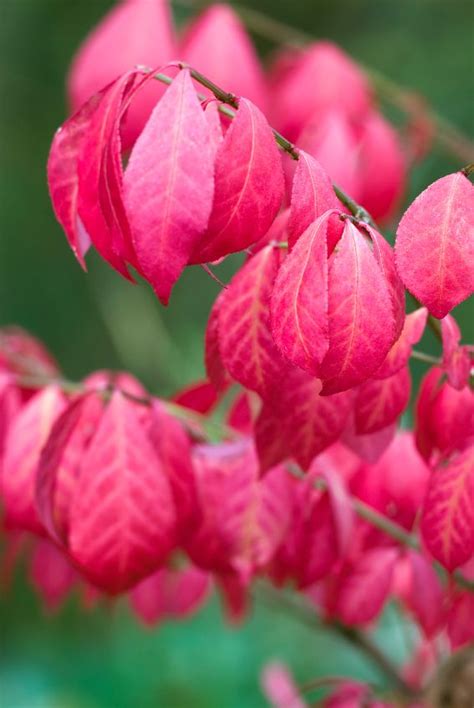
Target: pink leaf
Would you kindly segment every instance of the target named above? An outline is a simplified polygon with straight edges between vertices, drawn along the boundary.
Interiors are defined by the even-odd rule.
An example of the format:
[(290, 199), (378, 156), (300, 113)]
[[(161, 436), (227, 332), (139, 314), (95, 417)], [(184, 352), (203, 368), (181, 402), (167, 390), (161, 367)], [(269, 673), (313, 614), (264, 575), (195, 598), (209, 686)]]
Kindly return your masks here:
[(349, 625), (368, 623), (375, 619), (382, 609), (390, 591), (393, 573), (398, 554), (398, 550), (390, 548), (380, 548), (366, 551), (355, 564), (346, 568), (338, 580), (338, 589), (335, 607), (335, 615), (341, 621)]
[(406, 316), (402, 331), (399, 337), (388, 353), (381, 367), (374, 373), (374, 378), (385, 378), (393, 375), (408, 363), (411, 354), (412, 346), (418, 342), (422, 336), (426, 325), (428, 313), (427, 309), (423, 307), (411, 313)]
[(281, 266), (276, 279), (271, 304), (273, 337), (279, 349), (290, 362), (316, 376), (329, 346), (328, 296), (327, 233), (329, 215), (325, 214), (307, 227)]
[(457, 455), (446, 467), (441, 466), (433, 472), (424, 502), (421, 523), (421, 532), (424, 542), (432, 555), (445, 567), (451, 571), (468, 561), (474, 555), (474, 446)]
[(67, 539), (70, 509), (79, 473), (82, 457), (102, 415), (103, 405), (101, 398), (92, 392), (79, 397), (67, 406), (55, 422), (45, 445), (42, 450), (37, 469), (35, 491), (35, 504), (40, 520), (52, 539), (59, 544), (65, 544)]
[(107, 262), (126, 278), (131, 279), (125, 261), (135, 262), (128, 221), (125, 214), (122, 199), (122, 188), (121, 147), (118, 134), (124, 103), (133, 89), (133, 85), (138, 76), (138, 72), (128, 72), (101, 91), (101, 98), (92, 114), (83, 139), (77, 165), (78, 177), (77, 211), (87, 233), (96, 249)]
[(78, 579), (77, 573), (65, 555), (52, 543), (46, 540), (41, 540), (36, 543), (31, 562), (31, 578), (32, 582), (42, 595), (48, 609), (52, 610), (59, 606)]
[(455, 389), (446, 381), (442, 379), (443, 370), (434, 366), (423, 379), (419, 389), (418, 399), (416, 405), (416, 423), (415, 428), (417, 446), (423, 456), (429, 460), (449, 457), (453, 452), (463, 450), (474, 443), (474, 393), (468, 386), (459, 391)]
[[(247, 33), (238, 16), (229, 5), (215, 4), (199, 15), (186, 31), (179, 55), (192, 66), (224, 89), (237, 95), (246, 97), (265, 111), (267, 102), (267, 91), (265, 78), (256, 52)], [(238, 71), (234, 70), (236, 57), (238, 57)]]
[(292, 454), (303, 468), (307, 468), (315, 456), (331, 445), (340, 437), (345, 426), (353, 405), (353, 391), (345, 392), (331, 396), (320, 396), (321, 382), (302, 371), (294, 369), (289, 371), (279, 391), (277, 408), (283, 427), (288, 446)]
[(330, 258), (329, 269), (329, 349), (321, 365), (320, 376), (323, 380), (323, 394), (329, 394), (348, 389), (368, 378), (381, 364), (396, 339), (395, 326), (389, 289), (384, 275), (363, 236), (351, 222), (347, 220), (341, 240)]
[(281, 257), (280, 249), (268, 245), (247, 261), (234, 277), (222, 296), (219, 308), (219, 337), (220, 351), (224, 365), (233, 378), (245, 387), (257, 392), (264, 398), (269, 395), (274, 386), (278, 385), (285, 370), (286, 365), (275, 345), (270, 328), (270, 300)]
[(291, 139), (296, 139), (302, 127), (315, 115), (321, 115), (330, 110), (339, 110), (354, 120), (363, 117), (368, 110), (371, 101), (370, 88), (364, 74), (357, 64), (336, 45), (326, 41), (314, 43), (295, 54), (287, 71), (281, 71), (281, 65), (276, 67), (276, 81), (271, 94), (274, 98), (273, 113), (277, 128)]
[(474, 595), (470, 592), (464, 592), (455, 597), (450, 613), (447, 629), (452, 649), (456, 649), (464, 645), (470, 645), (474, 639), (474, 626), (472, 619), (474, 612)]
[(258, 417), (255, 423), (255, 432), (254, 430), (255, 443), (260, 465), (260, 471), (262, 474), (292, 455), (286, 438), (285, 431), (280, 415), (272, 401), (267, 403), (264, 402)]
[(358, 172), (358, 145), (353, 128), (347, 115), (339, 111), (332, 111), (321, 115), (315, 114), (306, 126), (298, 140), (298, 144), (308, 153), (318, 160), (333, 182), (337, 184), (355, 199), (359, 199), (360, 193), (360, 178)]
[(133, 404), (116, 391), (112, 397), (89, 446), (82, 459), (79, 477), (71, 509), (69, 541), (69, 553), (85, 574), (95, 585), (112, 594), (124, 591), (160, 567), (175, 543), (175, 514), (170, 487), (153, 447), (146, 436)]
[(374, 463), (378, 461), (392, 441), (396, 432), (396, 424), (392, 424), (377, 432), (363, 435), (356, 433), (355, 424), (355, 417), (352, 413), (349, 417), (345, 428), (341, 437), (341, 441), (351, 450), (358, 455), (361, 459), (370, 463)]
[(215, 386), (209, 381), (203, 380), (191, 384), (179, 390), (173, 397), (173, 402), (188, 409), (204, 414), (210, 413), (219, 402), (219, 396)]
[(234, 252), (240, 251), (259, 240), (268, 230), (279, 210), (284, 194), (284, 182), (281, 158), (270, 126), (258, 108), (246, 99), (240, 99), (238, 110), (217, 153), (215, 169), (215, 191), (213, 208), (206, 234), (196, 248), (192, 259), (193, 263), (211, 262)]
[(85, 268), (84, 257), (90, 245), (90, 239), (78, 215), (77, 209), (78, 189), (78, 162), (92, 115), (101, 99), (101, 94), (91, 97), (79, 111), (65, 122), (56, 132), (50, 150), (47, 166), (47, 173), (50, 196), (56, 217), (63, 228), (69, 243), (80, 264)]
[(428, 638), (432, 638), (443, 625), (446, 619), (446, 605), (444, 591), (439, 578), (431, 562), (418, 552), (408, 551), (408, 557), (411, 573), (411, 582), (407, 602), (416, 619)]
[(220, 344), (220, 311), (225, 295), (225, 290), (221, 290), (212, 307), (208, 320), (205, 336), (205, 362), (206, 372), (209, 379), (215, 387), (217, 391), (222, 392), (227, 388), (231, 381), (229, 374), (225, 368), (222, 360)]
[(159, 399), (154, 399), (149, 420), (149, 437), (156, 451), (163, 470), (170, 484), (178, 516), (178, 529), (182, 538), (189, 534), (197, 520), (197, 506), (195, 477), (191, 457), (191, 442), (181, 423), (166, 411), (164, 404)]
[(467, 347), (460, 346), (461, 333), (456, 321), (451, 315), (448, 315), (441, 320), (441, 329), (443, 348), (443, 367), (447, 374), (449, 383), (455, 388), (459, 390), (463, 389), (468, 383), (471, 369), (471, 359)]
[[(75, 56), (68, 80), (68, 90), (73, 110), (77, 110), (87, 99), (123, 73), (138, 65), (153, 67), (162, 65), (177, 57), (170, 12), (167, 0), (127, 0), (116, 5), (99, 23), (88, 36)], [(165, 89), (158, 81), (151, 81), (138, 97), (128, 114), (123, 132), (125, 148), (129, 149), (142, 129), (153, 107)]]
[(341, 206), (334, 192), (329, 176), (319, 163), (310, 155), (301, 150), (296, 170), (293, 179), (290, 214), (288, 224), (288, 238), (289, 248), (292, 249), (300, 235), (317, 219), (328, 210), (339, 210)]
[(301, 697), (293, 678), (285, 665), (275, 662), (265, 665), (261, 678), (261, 681), (264, 693), (273, 708), (306, 708), (307, 705)]
[(376, 111), (372, 111), (364, 121), (362, 134), (359, 147), (360, 151), (358, 172), (361, 182), (360, 202), (369, 212), (376, 221), (381, 220), (385, 221), (391, 217), (397, 207), (405, 187), (406, 175), (405, 159), (399, 137), (395, 129)]
[(21, 410), (10, 427), (6, 441), (2, 472), (2, 493), (6, 516), (6, 523), (8, 527), (23, 529), (42, 534), (44, 530), (35, 509), (35, 483), (37, 468), (42, 448), (46, 442), (55, 420), (59, 416), (65, 405), (64, 395), (56, 385), (50, 385), (35, 395)]
[(355, 416), (356, 432), (361, 435), (375, 432), (385, 428), (397, 420), (406, 408), (409, 402), (411, 387), (411, 379), (409, 366), (405, 366), (392, 376), (382, 379), (369, 379), (358, 388), (355, 403)]
[(421, 193), (404, 214), (397, 231), (396, 250), (397, 266), (401, 277), (406, 287), (435, 317), (442, 318), (454, 307), (467, 298), (474, 290), (474, 188), (464, 174), (456, 173), (440, 178)]
[(139, 268), (164, 304), (168, 302), (171, 290), (188, 261), (191, 254), (207, 226), (211, 209), (214, 189), (213, 178), (213, 154), (210, 145), (210, 129), (191, 81), (189, 71), (181, 72), (158, 103), (132, 151), (124, 178), (125, 201)]
[(147, 578), (133, 588), (130, 594), (130, 602), (135, 612), (146, 625), (153, 626), (161, 620), (172, 619), (182, 619), (189, 616), (199, 609), (207, 598), (210, 590), (210, 579), (209, 575), (192, 566), (179, 569), (163, 568)]

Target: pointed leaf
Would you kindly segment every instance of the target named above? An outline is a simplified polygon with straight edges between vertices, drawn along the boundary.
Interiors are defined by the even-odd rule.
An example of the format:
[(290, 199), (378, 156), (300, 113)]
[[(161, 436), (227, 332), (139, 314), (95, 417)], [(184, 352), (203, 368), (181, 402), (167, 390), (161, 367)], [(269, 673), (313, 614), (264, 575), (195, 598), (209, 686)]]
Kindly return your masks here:
[(264, 398), (268, 396), (274, 387), (278, 385), (287, 366), (276, 348), (270, 328), (270, 300), (281, 257), (280, 249), (268, 245), (245, 263), (232, 280), (222, 297), (219, 308), (219, 346), (224, 365), (233, 378), (245, 387), (258, 393)]
[[(249, 99), (265, 111), (267, 102), (267, 91), (265, 78), (256, 52), (247, 33), (238, 16), (229, 5), (215, 4), (200, 14), (186, 31), (179, 55), (192, 66), (220, 86), (235, 94)], [(235, 72), (235, 60), (238, 56), (239, 70)]]
[(299, 159), (293, 180), (291, 198), (291, 205), (288, 226), (288, 238), (289, 248), (292, 249), (300, 235), (317, 219), (328, 210), (339, 210), (341, 206), (334, 192), (331, 181), (327, 173), (317, 161), (312, 156), (301, 150), (299, 154)]
[(408, 363), (411, 353), (412, 345), (416, 344), (421, 338), (424, 332), (427, 320), (428, 312), (426, 308), (422, 307), (411, 313), (406, 316), (402, 331), (399, 337), (388, 353), (382, 365), (375, 373), (373, 378), (385, 378), (396, 374), (402, 367)]
[(326, 213), (310, 225), (300, 237), (291, 252), (283, 262), (275, 282), (271, 304), (273, 337), (279, 349), (290, 362), (310, 373), (317, 376), (322, 361), (329, 348), (327, 238), (328, 214)]
[(459, 390), (463, 389), (468, 384), (471, 367), (471, 358), (467, 347), (460, 345), (461, 333), (456, 321), (451, 315), (448, 315), (441, 320), (441, 329), (443, 349), (443, 359), (442, 364), (447, 374), (449, 383), (455, 388)]
[(82, 461), (70, 516), (69, 550), (72, 557), (94, 584), (112, 594), (124, 591), (160, 567), (175, 542), (175, 514), (170, 487), (156, 454), (143, 429), (133, 404), (116, 391), (112, 397)]
[(321, 385), (320, 381), (297, 369), (289, 371), (279, 391), (278, 405), (278, 412), (284, 429), (286, 433), (285, 438), (293, 456), (303, 468), (307, 468), (315, 456), (336, 441), (340, 436), (345, 426), (353, 405), (353, 392), (351, 391), (331, 396), (320, 396)]
[[(87, 37), (76, 54), (68, 79), (68, 92), (73, 110), (77, 110), (87, 99), (122, 74), (137, 65), (154, 67), (163, 65), (177, 57), (169, 4), (166, 0), (126, 0), (116, 5), (97, 25)], [(127, 120), (123, 129), (125, 149), (129, 149), (142, 129), (154, 105), (164, 91), (163, 85), (156, 81), (151, 81), (137, 98), (127, 116)]]
[(424, 542), (431, 553), (443, 566), (452, 571), (470, 559), (474, 553), (474, 446), (457, 455), (446, 467), (440, 467), (433, 472), (424, 502), (421, 521), (421, 532)]
[(6, 440), (2, 471), (2, 496), (5, 507), (6, 523), (8, 527), (28, 530), (43, 535), (44, 530), (35, 509), (35, 483), (38, 463), (42, 449), (46, 442), (55, 420), (60, 414), (65, 406), (65, 399), (59, 387), (50, 385), (35, 395), (21, 410), (11, 425)]
[(397, 229), (396, 254), (398, 271), (407, 289), (436, 317), (441, 318), (447, 315), (451, 309), (467, 298), (474, 290), (474, 187), (462, 173), (455, 173), (439, 179), (422, 192), (406, 211)]
[(190, 255), (206, 228), (211, 210), (214, 187), (213, 180), (213, 154), (210, 145), (210, 129), (187, 70), (180, 73), (158, 103), (132, 151), (124, 178), (125, 202), (132, 230), (133, 241), (140, 270), (153, 287), (160, 300), (166, 305), (173, 286), (189, 259)]
[(284, 180), (281, 159), (272, 131), (266, 119), (256, 106), (246, 99), (240, 99), (238, 110), (217, 153), (215, 168), (215, 191), (213, 208), (206, 234), (196, 248), (192, 259), (193, 263), (211, 262), (231, 253), (243, 250), (260, 239), (268, 230), (279, 210), (284, 194)]
[(369, 379), (358, 388), (355, 403), (355, 421), (357, 434), (366, 434), (375, 432), (387, 427), (398, 419), (409, 403), (411, 387), (411, 378), (408, 366), (404, 366), (395, 375), (382, 379)]
[(320, 376), (323, 380), (323, 394), (329, 394), (348, 389), (368, 378), (381, 364), (396, 339), (395, 327), (390, 296), (385, 277), (362, 234), (351, 222), (347, 221), (340, 241), (330, 258), (329, 269), (329, 349), (320, 367)]
[(198, 610), (208, 596), (210, 588), (210, 576), (191, 565), (181, 569), (173, 569), (163, 568), (144, 580), (132, 589), (130, 596), (130, 604), (138, 616), (147, 626), (153, 626), (161, 620), (186, 618)]

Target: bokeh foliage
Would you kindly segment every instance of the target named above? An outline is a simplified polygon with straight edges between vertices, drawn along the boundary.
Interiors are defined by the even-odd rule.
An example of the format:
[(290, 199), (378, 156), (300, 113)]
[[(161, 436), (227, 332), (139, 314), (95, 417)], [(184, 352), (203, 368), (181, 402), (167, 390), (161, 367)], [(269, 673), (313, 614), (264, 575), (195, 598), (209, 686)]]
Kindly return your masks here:
[[(143, 283), (131, 288), (95, 257), (90, 258), (90, 274), (85, 276), (76, 263), (51, 212), (45, 178), (45, 163), (52, 134), (65, 116), (64, 76), (74, 51), (86, 33), (112, 3), (108, 0), (0, 0), (0, 140), (2, 156), (0, 170), (0, 324), (19, 323), (46, 342), (70, 377), (79, 377), (96, 368), (129, 368), (155, 392), (167, 394), (202, 373), (202, 342), (206, 316), (219, 287), (199, 268), (191, 268), (177, 286), (169, 308), (165, 311)], [(313, 676), (345, 671), (371, 678), (370, 668), (349, 649), (326, 635), (316, 636), (275, 611), (259, 606), (250, 622), (240, 629), (228, 631), (215, 602), (189, 623), (165, 626), (151, 632), (140, 628), (123, 605), (84, 615), (73, 601), (57, 617), (44, 617), (38, 602), (21, 579), (1, 598), (2, 624), (2, 707), (9, 708), (127, 707), (132, 706), (235, 708), (265, 705), (258, 688), (258, 671), (269, 656), (287, 659), (301, 681)], [(252, 6), (315, 35), (335, 40), (356, 58), (421, 93), (441, 113), (469, 133), (473, 126), (473, 77), (472, 28), (474, 8), (470, 0), (410, 0), (296, 0), (292, 3), (254, 0)], [(438, 177), (461, 166), (453, 159), (435, 151), (413, 173), (407, 200)], [(394, 614), (388, 613), (381, 631), (384, 643), (396, 653), (402, 651)], [(465, 304), (457, 310), (467, 340), (474, 340), (473, 305)], [(422, 348), (436, 353), (438, 344), (427, 334)], [(235, 267), (231, 260), (218, 273), (225, 281)], [(261, 40), (258, 47), (267, 55), (272, 46)], [(176, 14), (182, 19), (187, 11), (179, 7)], [(416, 365), (417, 377), (424, 367)]]

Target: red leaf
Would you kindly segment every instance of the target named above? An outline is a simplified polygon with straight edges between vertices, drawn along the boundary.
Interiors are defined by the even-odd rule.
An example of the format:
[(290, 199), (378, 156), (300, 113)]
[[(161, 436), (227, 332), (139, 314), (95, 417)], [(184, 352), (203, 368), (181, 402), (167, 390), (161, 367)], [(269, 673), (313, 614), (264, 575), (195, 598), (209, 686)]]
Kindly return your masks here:
[(392, 441), (396, 432), (396, 424), (392, 424), (377, 432), (364, 435), (357, 434), (355, 428), (355, 415), (350, 415), (345, 428), (341, 437), (341, 441), (351, 450), (359, 456), (363, 460), (372, 464), (378, 461)]
[(70, 509), (76, 486), (82, 458), (85, 450), (98, 424), (103, 411), (103, 404), (100, 396), (90, 393), (79, 397), (67, 406), (55, 422), (45, 445), (42, 450), (37, 469), (35, 489), (35, 504), (40, 520), (52, 539), (59, 544), (66, 544), (69, 525)]
[(275, 67), (276, 80), (272, 93), (274, 100), (273, 111), (276, 127), (291, 139), (297, 139), (299, 131), (313, 116), (322, 115), (329, 110), (340, 110), (351, 118), (358, 119), (365, 115), (370, 105), (370, 88), (364, 74), (357, 64), (336, 45), (326, 41), (313, 43), (295, 55), (286, 71), (281, 71), (281, 63)]
[(306, 708), (306, 704), (299, 694), (299, 690), (292, 676), (285, 665), (277, 662), (272, 662), (264, 667), (261, 679), (262, 687), (265, 695), (273, 708)]
[(128, 72), (101, 91), (101, 98), (92, 114), (83, 139), (77, 164), (78, 176), (77, 211), (87, 233), (96, 249), (107, 262), (126, 278), (131, 279), (124, 261), (135, 262), (128, 223), (124, 210), (122, 199), (121, 147), (118, 133), (124, 104), (133, 87), (138, 72)]
[(384, 276), (391, 300), (392, 312), (395, 324), (395, 337), (398, 338), (402, 332), (405, 321), (405, 290), (396, 268), (394, 253), (391, 247), (381, 234), (375, 229), (369, 225), (365, 225), (364, 228), (369, 235), (371, 240), (373, 253), (380, 269)]
[(451, 571), (468, 561), (474, 555), (474, 446), (457, 455), (446, 467), (439, 467), (432, 474), (423, 507), (421, 523), (421, 533), (425, 544), (432, 555), (445, 567)]
[(448, 315), (441, 320), (441, 329), (443, 348), (443, 359), (442, 364), (447, 374), (449, 383), (456, 389), (461, 390), (468, 385), (471, 367), (471, 359), (468, 348), (460, 345), (461, 333), (456, 321), (451, 315)]
[[(187, 30), (179, 53), (189, 64), (226, 90), (249, 99), (265, 111), (267, 102), (267, 91), (265, 78), (256, 52), (247, 33), (238, 16), (230, 6), (222, 4), (215, 4), (199, 15)], [(235, 70), (236, 57), (238, 57), (238, 71)]]
[(337, 582), (338, 588), (334, 611), (334, 615), (342, 622), (349, 625), (365, 624), (374, 620), (381, 611), (391, 589), (392, 577), (399, 550), (388, 548), (379, 548), (366, 551), (355, 564), (346, 568), (342, 573)]
[(377, 509), (386, 516), (393, 519), (405, 528), (411, 530), (424, 498), (430, 474), (429, 469), (419, 454), (414, 444), (413, 435), (407, 431), (401, 431), (396, 436), (381, 457), (374, 463), (363, 463), (350, 481), (351, 493)]
[(411, 576), (410, 587), (407, 602), (417, 621), (420, 625), (428, 638), (432, 638), (443, 625), (446, 619), (446, 599), (442, 585), (432, 563), (418, 552), (408, 551), (408, 559), (410, 564)]
[[(138, 65), (154, 67), (162, 65), (177, 57), (170, 11), (166, 0), (129, 0), (120, 3), (107, 14), (87, 37), (75, 57), (68, 79), (68, 90), (73, 110), (77, 110), (87, 99), (123, 73)], [(158, 81), (151, 81), (139, 95), (128, 113), (123, 131), (125, 148), (129, 149), (142, 129), (153, 107), (165, 89)]]
[(270, 329), (270, 299), (281, 258), (280, 249), (268, 245), (247, 261), (234, 277), (220, 299), (219, 310), (219, 336), (220, 351), (224, 365), (232, 377), (246, 388), (257, 392), (264, 398), (269, 395), (275, 385), (278, 385), (285, 370), (286, 365), (276, 347)]
[(31, 581), (41, 594), (48, 609), (52, 610), (59, 606), (78, 579), (77, 573), (65, 555), (52, 543), (46, 540), (40, 540), (36, 543), (31, 562)]
[(207, 598), (210, 590), (210, 575), (192, 566), (179, 569), (163, 568), (147, 578), (133, 588), (130, 594), (130, 602), (136, 614), (147, 626), (153, 626), (161, 620), (186, 618), (199, 609)]
[(181, 423), (166, 411), (165, 407), (160, 400), (154, 399), (149, 422), (149, 437), (157, 453), (163, 470), (169, 481), (178, 515), (178, 526), (182, 539), (191, 531), (198, 518), (195, 477), (191, 457), (191, 442)]
[(418, 399), (416, 405), (416, 441), (421, 454), (428, 460), (439, 459), (439, 456), (447, 458), (454, 452), (463, 450), (474, 442), (474, 393), (468, 386), (459, 391), (453, 388), (447, 381), (443, 381), (442, 377), (443, 371), (439, 368), (433, 367), (424, 378), (419, 389)]
[(225, 294), (225, 290), (221, 290), (212, 307), (208, 320), (205, 336), (205, 362), (206, 372), (209, 379), (215, 387), (217, 391), (221, 392), (225, 390), (231, 382), (230, 377), (224, 366), (221, 355), (219, 329), (220, 317), (220, 311)]
[(158, 103), (132, 151), (124, 178), (125, 202), (130, 223), (139, 269), (151, 284), (160, 300), (166, 305), (172, 288), (185, 266), (193, 249), (206, 228), (211, 210), (213, 193), (213, 154), (210, 141), (210, 129), (187, 70), (181, 72)]
[(323, 359), (329, 348), (328, 295), (327, 235), (329, 213), (326, 213), (310, 225), (300, 237), (291, 252), (284, 261), (278, 273), (274, 286), (271, 306), (272, 316), (272, 330), (275, 343), (289, 361), (317, 377)]
[(112, 594), (124, 591), (160, 567), (175, 543), (175, 515), (170, 487), (156, 454), (144, 431), (136, 412), (136, 407), (116, 391), (102, 417), (94, 437), (82, 459), (80, 473), (71, 509), (69, 541), (69, 553), (85, 574), (95, 585)]
[(409, 367), (405, 366), (396, 373), (389, 377), (381, 379), (369, 379), (358, 388), (355, 403), (355, 421), (357, 434), (366, 434), (375, 432), (387, 427), (398, 419), (409, 403), (411, 386), (411, 379)]
[(447, 629), (452, 649), (456, 649), (466, 644), (471, 644), (474, 639), (474, 626), (472, 619), (474, 612), (474, 595), (470, 592), (464, 592), (456, 596), (451, 609)]
[(324, 395), (348, 389), (368, 378), (381, 364), (396, 339), (395, 322), (392, 313), (392, 304), (386, 279), (363, 236), (351, 222), (347, 220), (341, 240), (329, 260), (329, 349), (320, 367), (320, 376), (323, 380), (323, 391)]
[(206, 234), (196, 248), (192, 259), (193, 263), (211, 262), (231, 253), (243, 250), (260, 239), (268, 230), (279, 210), (284, 194), (284, 182), (281, 158), (271, 129), (262, 113), (248, 99), (240, 99), (238, 110), (217, 153), (215, 169), (215, 191), (213, 208)]
[(255, 432), (254, 430), (255, 443), (260, 465), (260, 471), (262, 474), (292, 455), (286, 438), (285, 431), (281, 418), (273, 402), (269, 400), (268, 404), (264, 402), (258, 417), (255, 423)]
[(246, 442), (222, 444), (218, 446), (201, 446), (195, 450), (194, 459), (197, 477), (198, 494), (202, 511), (202, 523), (190, 540), (187, 550), (196, 564), (220, 573), (237, 572), (243, 581), (248, 580), (254, 571), (267, 564), (281, 541), (289, 523), (288, 488), (292, 482), (284, 468), (274, 468), (263, 479), (259, 479), (257, 461), (252, 447)]
[(329, 176), (319, 163), (310, 155), (301, 150), (296, 170), (293, 179), (290, 214), (288, 224), (288, 238), (289, 248), (292, 249), (300, 235), (317, 219), (328, 210), (339, 210), (341, 206), (334, 192)]
[(179, 405), (202, 414), (206, 414), (213, 410), (219, 401), (219, 396), (214, 384), (205, 380), (193, 383), (180, 390), (174, 395), (172, 400)]
[(359, 146), (358, 172), (361, 183), (360, 202), (369, 212), (376, 221), (381, 220), (386, 221), (392, 216), (399, 203), (405, 187), (406, 175), (405, 159), (397, 132), (383, 116), (376, 111), (371, 111), (365, 120)]
[[(227, 424), (244, 435), (251, 435), (253, 431), (254, 405), (254, 401), (252, 395), (247, 392), (241, 392), (234, 400), (228, 411), (226, 418)], [(259, 402), (255, 401), (258, 407)]]
[(38, 517), (35, 506), (35, 483), (37, 468), (41, 452), (55, 421), (65, 406), (65, 399), (59, 387), (52, 385), (45, 388), (34, 396), (21, 410), (11, 425), (6, 440), (2, 472), (2, 494), (5, 507), (6, 523), (8, 527), (28, 530), (40, 534), (45, 533)]
[(78, 162), (86, 135), (90, 125), (90, 119), (101, 99), (101, 94), (93, 96), (79, 111), (65, 122), (56, 132), (50, 150), (47, 166), (47, 174), (50, 196), (56, 217), (63, 228), (70, 245), (81, 266), (85, 268), (84, 257), (90, 245), (90, 239), (78, 215), (77, 209), (78, 189)]
[(361, 186), (358, 167), (358, 146), (355, 133), (347, 114), (339, 111), (332, 111), (321, 115), (317, 114), (311, 117), (311, 121), (307, 124), (298, 140), (300, 146), (318, 160), (333, 182), (337, 184), (355, 199), (359, 199)]
[(406, 287), (435, 317), (442, 318), (454, 307), (467, 298), (474, 290), (474, 188), (464, 174), (456, 173), (437, 180), (418, 196), (405, 213), (397, 230), (396, 248), (397, 268)]
[(307, 468), (315, 456), (331, 445), (340, 437), (345, 426), (353, 404), (353, 391), (345, 392), (331, 396), (320, 396), (321, 382), (302, 371), (295, 369), (288, 372), (279, 391), (279, 397), (276, 405), (285, 433), (287, 444), (293, 456), (303, 468)]
[(411, 313), (406, 316), (402, 331), (399, 337), (388, 353), (381, 367), (374, 373), (374, 378), (385, 378), (395, 374), (408, 363), (411, 353), (412, 345), (416, 344), (422, 337), (427, 321), (428, 311), (423, 307)]

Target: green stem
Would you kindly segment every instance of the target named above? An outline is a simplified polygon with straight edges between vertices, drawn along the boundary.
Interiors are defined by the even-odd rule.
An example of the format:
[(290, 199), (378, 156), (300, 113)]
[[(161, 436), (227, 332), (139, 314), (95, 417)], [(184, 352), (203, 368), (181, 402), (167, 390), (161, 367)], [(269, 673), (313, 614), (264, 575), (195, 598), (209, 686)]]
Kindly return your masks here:
[(291, 594), (282, 588), (276, 589), (269, 584), (260, 582), (256, 585), (255, 594), (256, 598), (261, 600), (266, 604), (275, 608), (283, 610), (306, 627), (330, 631), (338, 635), (355, 648), (367, 656), (371, 661), (385, 676), (389, 681), (391, 686), (404, 698), (416, 698), (417, 692), (403, 678), (399, 672), (398, 668), (392, 661), (372, 639), (369, 635), (355, 628), (347, 626), (335, 621), (324, 621), (318, 615), (315, 608), (302, 596)]
[(411, 354), (411, 358), (428, 363), (435, 366), (440, 366), (441, 362), (439, 358), (432, 356), (424, 352), (412, 348)]

